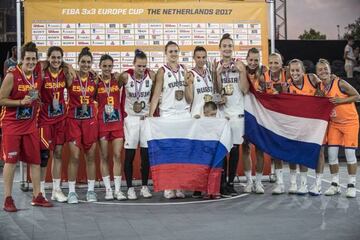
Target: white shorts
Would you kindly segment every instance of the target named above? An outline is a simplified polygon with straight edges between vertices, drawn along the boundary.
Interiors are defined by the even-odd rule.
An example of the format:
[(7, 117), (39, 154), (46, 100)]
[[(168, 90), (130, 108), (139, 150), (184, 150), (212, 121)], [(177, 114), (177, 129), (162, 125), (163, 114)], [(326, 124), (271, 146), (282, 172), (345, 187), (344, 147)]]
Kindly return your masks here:
[(190, 112), (186, 110), (179, 111), (173, 110), (175, 111), (160, 111), (160, 117), (162, 117), (172, 119), (176, 119), (191, 118), (191, 116)]
[(230, 123), (231, 132), (232, 136), (232, 143), (235, 144), (242, 144), (244, 140), (243, 138), (244, 132), (244, 117), (232, 116), (234, 117), (230, 117), (229, 123)]
[(140, 143), (140, 147), (144, 148), (148, 147), (145, 135), (144, 127), (145, 128), (144, 120), (140, 120), (140, 116), (127, 116), (125, 119), (124, 123), (125, 129), (125, 141), (124, 148), (127, 149), (137, 149), (138, 147), (139, 141)]

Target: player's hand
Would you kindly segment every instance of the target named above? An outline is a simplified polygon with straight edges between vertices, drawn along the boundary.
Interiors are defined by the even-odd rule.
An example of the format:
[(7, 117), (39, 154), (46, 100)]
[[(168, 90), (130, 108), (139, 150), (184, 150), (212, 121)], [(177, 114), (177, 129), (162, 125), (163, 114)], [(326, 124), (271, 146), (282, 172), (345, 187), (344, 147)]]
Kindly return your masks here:
[(336, 105), (341, 104), (343, 103), (343, 99), (339, 98), (330, 98), (330, 100), (329, 98), (330, 102)]
[(28, 95), (27, 95), (20, 101), (20, 105), (22, 106), (26, 105), (30, 105), (32, 103), (33, 99)]

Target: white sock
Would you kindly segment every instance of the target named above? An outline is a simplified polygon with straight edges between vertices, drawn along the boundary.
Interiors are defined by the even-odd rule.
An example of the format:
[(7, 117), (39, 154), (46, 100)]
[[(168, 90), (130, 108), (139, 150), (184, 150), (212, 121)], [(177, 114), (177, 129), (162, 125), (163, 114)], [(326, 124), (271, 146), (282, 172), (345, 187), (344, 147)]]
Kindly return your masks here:
[(355, 186), (356, 180), (356, 175), (349, 175), (348, 178), (348, 183), (350, 184), (354, 184)]
[(115, 192), (119, 192), (121, 187), (121, 176), (114, 176), (115, 191)]
[(319, 186), (321, 185), (322, 177), (323, 174), (321, 173), (316, 173), (316, 185)]
[(60, 190), (60, 184), (61, 180), (59, 179), (53, 179), (53, 190)]
[(339, 174), (337, 173), (331, 174), (332, 176), (332, 182), (339, 184)]
[(40, 181), (40, 192), (44, 194), (43, 195), (45, 194), (45, 181)]
[(261, 183), (262, 178), (263, 174), (261, 173), (256, 173), (256, 183)]
[(248, 183), (252, 183), (253, 181), (252, 177), (251, 170), (247, 171), (245, 171), (245, 175)]
[(301, 183), (303, 185), (307, 185), (307, 172), (302, 172), (300, 173)]
[(94, 191), (95, 180), (88, 180), (88, 191)]
[(283, 174), (282, 169), (275, 169), (275, 173), (278, 185), (279, 184), (283, 184)]
[(111, 176), (104, 176), (106, 177), (102, 177), (106, 190), (109, 191), (111, 190), (110, 177)]
[(297, 171), (295, 170), (290, 170), (290, 181), (291, 183), (295, 183), (296, 185)]
[(71, 192), (75, 193), (75, 181), (70, 181), (68, 182), (69, 188), (69, 193), (71, 193)]

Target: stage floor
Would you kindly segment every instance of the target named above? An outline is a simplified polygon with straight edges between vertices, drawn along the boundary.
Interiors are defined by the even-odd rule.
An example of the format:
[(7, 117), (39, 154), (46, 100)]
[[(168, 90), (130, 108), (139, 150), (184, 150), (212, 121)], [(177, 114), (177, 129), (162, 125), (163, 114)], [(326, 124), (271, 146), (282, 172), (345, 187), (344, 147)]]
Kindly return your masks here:
[[(264, 181), (265, 195), (247, 194), (242, 194), (242, 182), (235, 184), (241, 195), (229, 199), (211, 200), (204, 201), (191, 198), (191, 193), (188, 193), (188, 198), (184, 200), (165, 200), (160, 193), (155, 193), (152, 199), (140, 199), (133, 201), (104, 201), (104, 188), (96, 188), (100, 202), (96, 203), (88, 203), (82, 202), (76, 205), (55, 203), (55, 207), (49, 209), (30, 206), (31, 192), (21, 192), (19, 182), (20, 178), (18, 170), (13, 195), (17, 207), (22, 209), (16, 213), (10, 213), (0, 210), (0, 240), (40, 239), (55, 240), (59, 239), (80, 240), (100, 239), (163, 240), (182, 240), (187, 239), (196, 240), (200, 239), (213, 240), (226, 239), (265, 240), (330, 239), (353, 240), (360, 239), (360, 190), (357, 190), (358, 197), (354, 199), (345, 198), (345, 187), (347, 183), (346, 165), (342, 163), (341, 168), (340, 180), (342, 187), (342, 194), (333, 197), (319, 196), (320, 197), (290, 195), (286, 194), (275, 196), (271, 195), (272, 183)], [(323, 183), (323, 191), (329, 187), (330, 173), (326, 165)], [(3, 180), (0, 172), (0, 193), (1, 205), (3, 200)], [(85, 199), (86, 188), (77, 189), (80, 199)], [(289, 171), (285, 166), (284, 181), (288, 188)], [(309, 170), (309, 187), (314, 181), (314, 171)], [(358, 173), (357, 186), (360, 186), (360, 174)], [(51, 195), (52, 190), (48, 189), (47, 196)], [(66, 194), (68, 189), (63, 189)]]

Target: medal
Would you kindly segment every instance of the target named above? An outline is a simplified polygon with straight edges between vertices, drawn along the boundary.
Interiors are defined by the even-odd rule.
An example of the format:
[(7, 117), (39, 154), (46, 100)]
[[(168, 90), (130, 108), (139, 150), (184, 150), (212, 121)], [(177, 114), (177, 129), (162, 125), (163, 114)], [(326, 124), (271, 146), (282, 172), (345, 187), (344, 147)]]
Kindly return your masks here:
[(55, 111), (58, 111), (60, 108), (59, 100), (54, 97), (52, 101), (52, 106)]
[(114, 109), (113, 105), (109, 104), (106, 104), (105, 107), (105, 112), (108, 116), (109, 115), (114, 111)]
[(182, 90), (176, 90), (175, 93), (175, 98), (177, 101), (181, 101), (183, 99), (184, 95), (184, 91)]
[[(141, 81), (139, 82), (138, 81), (135, 77), (135, 73), (133, 77), (135, 84), (135, 95), (137, 100), (133, 103), (133, 111), (136, 113), (140, 113), (145, 107), (145, 102), (143, 101), (140, 102), (140, 98), (142, 86), (143, 86), (144, 80), (146, 77), (146, 75), (143, 76)], [(138, 82), (139, 83), (139, 87), (138, 84)]]
[(88, 105), (84, 103), (82, 105), (82, 110), (81, 108), (82, 113), (80, 114), (84, 115), (88, 115), (87, 114)]
[(177, 77), (176, 75), (173, 71), (171, 67), (168, 67), (168, 68), (171, 72), (172, 75), (175, 79), (176, 85), (178, 88), (179, 89), (175, 91), (175, 98), (177, 101), (181, 101), (184, 97), (184, 91), (182, 90), (180, 90), (181, 82), (181, 76), (180, 72), (182, 72), (184, 71), (181, 71), (180, 66), (179, 67), (177, 73)]
[(213, 100), (213, 96), (209, 95), (210, 94), (205, 94), (203, 98), (205, 102), (209, 102)]
[(140, 113), (145, 106), (145, 102), (141, 101), (143, 102), (135, 101), (133, 105), (133, 111), (136, 113)]
[(29, 91), (29, 96), (30, 96), (32, 100), (34, 100), (38, 98), (38, 90), (34, 88), (31, 88)]
[(218, 93), (214, 93), (212, 97), (213, 102), (217, 103), (221, 102), (221, 95)]
[(233, 94), (234, 89), (233, 85), (229, 84), (225, 85), (224, 89), (223, 87), (224, 94), (229, 96)]
[(25, 74), (22, 71), (22, 74), (25, 80), (30, 86), (30, 88), (28, 93), (32, 100), (36, 100), (38, 97), (39, 96), (38, 91), (35, 86), (34, 80), (34, 76), (32, 72), (31, 78), (31, 82), (29, 81), (28, 80)]

